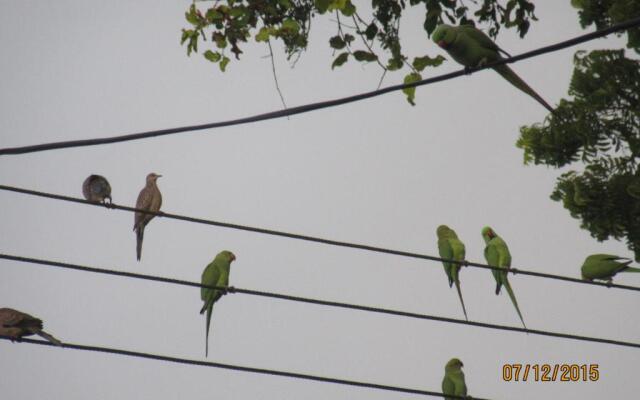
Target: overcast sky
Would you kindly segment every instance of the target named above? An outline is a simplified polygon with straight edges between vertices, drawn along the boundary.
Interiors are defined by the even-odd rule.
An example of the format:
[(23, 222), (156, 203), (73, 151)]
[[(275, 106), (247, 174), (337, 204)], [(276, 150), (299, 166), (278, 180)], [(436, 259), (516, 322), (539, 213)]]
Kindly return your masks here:
[[(94, 172), (110, 179), (114, 203), (133, 206), (148, 172), (160, 173), (163, 211), (437, 255), (435, 227), (446, 222), (466, 243), (468, 260), (483, 262), (482, 226), (491, 225), (508, 243), (516, 267), (577, 277), (585, 256), (594, 252), (632, 255), (621, 242), (597, 243), (550, 195), (560, 170), (525, 165), (515, 144), (520, 126), (542, 121), (547, 110), (490, 71), (420, 88), (413, 108), (400, 93), (284, 119), (119, 144), (0, 157), (0, 183), (79, 197), (83, 180)], [(0, 1), (0, 147), (108, 136), (230, 119), (281, 108), (265, 46), (245, 45), (242, 62), (231, 62), (225, 75), (198, 54), (189, 58), (178, 42), (189, 2), (146, 2)], [(470, 396), (496, 399), (585, 398), (630, 398), (639, 392), (636, 370), (639, 351), (627, 348), (322, 307), (236, 294), (225, 297), (214, 307), (209, 360), (214, 361), (439, 391), (445, 364), (452, 356), (462, 359)], [(236, 253), (230, 280), (235, 286), (463, 319), (455, 289), (449, 289), (441, 264), (157, 218), (147, 226), (141, 262), (136, 262), (132, 213), (0, 192), (0, 252), (197, 281), (204, 267), (224, 248)], [(44, 318), (46, 329), (63, 341), (204, 360), (204, 324), (199, 289), (0, 261), (0, 304)], [(409, 399), (417, 396), (283, 378), (0, 341), (0, 387), (6, 399)], [(640, 342), (636, 293), (517, 275), (509, 277), (529, 328)], [(381, 72), (377, 66), (350, 63), (331, 72), (332, 55), (327, 42), (336, 27), (328, 18), (314, 19), (309, 47), (293, 70), (275, 45), (279, 83), (289, 106), (299, 105), (375, 89)], [(498, 44), (513, 55), (582, 34), (576, 13), (566, 1), (538, 2), (536, 21), (523, 41), (512, 31), (501, 33)], [(566, 95), (575, 50), (620, 47), (622, 39), (606, 39), (517, 63), (513, 68), (552, 105)], [(494, 296), (495, 281), (488, 270), (465, 268), (460, 277), (470, 320), (521, 326), (506, 293)], [(600, 381), (575, 383), (502, 382), (501, 371), (504, 363), (559, 363), (600, 364)], [(415, 7), (402, 22), (401, 38), (407, 55), (443, 54), (422, 31), (423, 7)], [(449, 59), (442, 67), (424, 72), (425, 77), (460, 69)], [(640, 276), (622, 275), (616, 282), (640, 286)], [(402, 82), (402, 73), (386, 77), (386, 85)]]

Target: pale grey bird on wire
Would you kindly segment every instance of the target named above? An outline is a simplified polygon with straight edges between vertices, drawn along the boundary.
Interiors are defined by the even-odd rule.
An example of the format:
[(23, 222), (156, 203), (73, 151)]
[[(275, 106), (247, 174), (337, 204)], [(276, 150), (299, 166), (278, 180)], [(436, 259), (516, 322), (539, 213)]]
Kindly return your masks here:
[[(135, 208), (148, 211), (157, 212), (160, 210), (162, 202), (162, 196), (156, 183), (156, 180), (162, 176), (155, 173), (149, 173), (146, 178), (146, 185), (139, 193)], [(155, 217), (155, 215), (139, 212), (135, 212), (134, 223), (134, 227), (133, 229), (136, 233), (137, 242), (136, 251), (138, 262), (141, 258), (141, 252), (145, 226)]]
[(15, 340), (20, 341), (23, 336), (28, 336), (36, 334), (42, 337), (55, 345), (62, 346), (62, 343), (57, 339), (51, 335), (43, 331), (43, 324), (41, 320), (30, 315), (10, 308), (0, 308), (0, 335), (7, 336)]
[(108, 181), (103, 176), (99, 175), (91, 175), (84, 180), (82, 187), (82, 191), (84, 196), (86, 200), (93, 202), (98, 202), (106, 204), (106, 199), (108, 198), (110, 203), (112, 203), (111, 194), (111, 187)]

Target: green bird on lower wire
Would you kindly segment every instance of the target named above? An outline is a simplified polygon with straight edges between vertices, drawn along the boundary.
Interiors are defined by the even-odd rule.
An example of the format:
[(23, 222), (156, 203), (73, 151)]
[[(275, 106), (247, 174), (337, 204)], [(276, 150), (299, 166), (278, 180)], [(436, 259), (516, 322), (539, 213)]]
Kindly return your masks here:
[[(436, 232), (438, 239), (438, 244), (439, 254), (441, 258), (459, 261), (464, 261), (465, 257), (465, 246), (458, 238), (456, 233), (446, 225), (441, 225), (437, 228)], [(460, 287), (459, 272), (461, 268), (461, 264), (443, 261), (444, 270), (448, 278), (450, 288), (455, 283), (457, 291), (462, 307), (465, 319), (468, 320), (467, 314)]]
[(463, 367), (463, 363), (457, 358), (452, 358), (445, 366), (445, 375), (442, 381), (442, 390), (445, 396), (445, 400), (453, 400), (453, 398), (445, 395), (453, 395), (465, 397), (467, 394), (467, 389), (464, 374), (460, 368)]
[[(490, 266), (498, 267), (502, 269), (508, 269), (511, 265), (511, 256), (505, 241), (495, 233), (493, 229), (487, 226), (482, 229), (482, 236), (486, 244), (484, 252), (485, 258), (487, 262)], [(495, 292), (497, 296), (500, 293), (501, 287), (504, 286), (512, 302), (525, 329), (527, 329), (521, 313), (514, 293), (508, 280), (508, 273), (505, 271), (491, 269), (497, 285)]]
[[(207, 265), (202, 274), (202, 285), (221, 287), (229, 287), (230, 264), (237, 258), (232, 252), (226, 250), (217, 254), (213, 261)], [(226, 290), (212, 289), (203, 287), (201, 290), (201, 298), (204, 303), (202, 308), (200, 314), (206, 313), (206, 335), (205, 340), (206, 344), (205, 351), (205, 355), (208, 356), (208, 340), (212, 311), (214, 303), (220, 299), (223, 295), (227, 293)]]
[[(470, 25), (453, 26), (445, 24), (440, 24), (433, 33), (432, 39), (437, 45), (445, 50), (458, 63), (468, 68), (475, 67), (479, 67), (503, 59), (501, 52), (510, 58), (510, 55), (502, 49), (482, 31)], [(502, 64), (492, 68), (513, 85), (536, 100), (552, 113), (554, 109), (506, 64)]]
[(633, 261), (630, 259), (608, 254), (593, 254), (586, 258), (581, 268), (581, 274), (583, 280), (591, 281), (595, 279), (608, 281), (610, 284), (615, 275), (620, 272), (640, 272), (640, 268), (629, 267), (629, 264)]

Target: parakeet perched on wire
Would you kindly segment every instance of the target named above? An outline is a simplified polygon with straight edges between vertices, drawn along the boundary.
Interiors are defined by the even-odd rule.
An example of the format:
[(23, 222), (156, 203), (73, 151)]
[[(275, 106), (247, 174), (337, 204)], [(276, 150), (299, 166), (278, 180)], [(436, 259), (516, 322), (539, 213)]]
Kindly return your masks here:
[[(149, 173), (146, 178), (146, 185), (140, 192), (137, 199), (136, 208), (143, 210), (157, 212), (160, 210), (162, 202), (162, 196), (156, 182), (161, 175), (154, 173)], [(138, 262), (141, 258), (141, 252), (145, 226), (155, 217), (155, 215), (139, 212), (135, 212), (134, 219), (134, 227), (133, 229), (136, 233), (136, 254)]]
[(10, 308), (0, 308), (0, 335), (8, 336), (15, 340), (20, 340), (23, 336), (38, 335), (42, 337), (55, 345), (62, 346), (62, 343), (57, 339), (43, 330), (43, 321), (30, 315)]
[[(226, 250), (217, 254), (213, 261), (203, 270), (201, 281), (202, 285), (221, 287), (228, 287), (229, 283), (230, 265), (236, 258), (232, 252)], [(201, 299), (204, 303), (200, 311), (200, 315), (206, 312), (206, 338), (205, 355), (208, 356), (208, 340), (212, 311), (214, 303), (220, 299), (222, 295), (227, 293), (223, 290), (206, 288), (201, 288)]]
[(596, 279), (611, 282), (613, 277), (620, 272), (640, 272), (640, 268), (635, 268), (628, 265), (633, 261), (627, 258), (606, 254), (593, 254), (586, 258), (581, 268), (582, 279), (590, 281)]
[(112, 201), (111, 196), (111, 187), (108, 181), (103, 176), (99, 175), (91, 175), (84, 180), (82, 187), (82, 191), (84, 196), (86, 200), (93, 202), (97, 202), (106, 203), (106, 199), (109, 199), (109, 203), (113, 202)]
[[(463, 367), (463, 363), (457, 358), (452, 358), (445, 366), (445, 375), (442, 381), (442, 390), (445, 395), (467, 396), (467, 389), (464, 374), (460, 368)], [(445, 400), (453, 400), (454, 398), (445, 396)]]
[[(502, 59), (501, 52), (510, 58), (510, 56), (507, 52), (497, 46), (497, 44), (481, 31), (473, 26), (469, 25), (451, 26), (452, 25), (440, 24), (433, 33), (432, 40), (439, 46), (448, 52), (455, 61), (466, 67), (479, 67)], [(506, 64), (503, 64), (492, 68), (513, 85), (536, 100), (547, 109), (551, 112), (555, 110)]]
[[(438, 239), (438, 244), (439, 254), (441, 258), (459, 261), (463, 261), (465, 258), (465, 246), (458, 238), (456, 233), (446, 225), (440, 225), (436, 231)], [(456, 288), (462, 307), (465, 319), (468, 320), (467, 314), (460, 288), (459, 272), (461, 268), (461, 264), (443, 261), (444, 270), (448, 278), (450, 288), (455, 283)]]
[[(481, 233), (486, 245), (484, 253), (487, 263), (492, 266), (506, 269), (511, 267), (511, 256), (508, 248), (504, 240), (495, 233), (491, 227), (484, 227)], [(496, 282), (496, 287), (495, 294), (499, 295), (502, 285), (506, 288), (509, 296), (525, 329), (527, 329), (521, 313), (514, 293), (508, 280), (508, 273), (505, 271), (495, 270), (491, 270)]]

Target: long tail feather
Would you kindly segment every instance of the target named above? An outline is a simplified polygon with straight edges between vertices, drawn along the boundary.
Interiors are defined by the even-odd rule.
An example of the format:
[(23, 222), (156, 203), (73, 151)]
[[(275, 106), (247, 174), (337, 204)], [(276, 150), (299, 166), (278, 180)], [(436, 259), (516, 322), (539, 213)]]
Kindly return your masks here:
[(136, 246), (136, 250), (137, 260), (140, 261), (141, 257), (142, 246), (143, 240), (144, 231), (144, 227), (139, 227), (136, 231), (136, 239), (137, 241)]
[(63, 345), (62, 342), (57, 339), (44, 331), (39, 331), (37, 334), (43, 338), (54, 344), (58, 346), (62, 346)]
[(469, 321), (468, 320), (467, 314), (465, 306), (461, 292), (459, 279), (455, 279), (455, 284), (457, 291), (462, 307), (465, 318), (465, 320)]
[(621, 271), (624, 272), (640, 272), (640, 268), (632, 267), (628, 267)]
[(524, 327), (526, 329), (528, 329), (525, 323), (518, 305), (517, 302), (515, 295), (508, 281), (507, 281), (505, 282), (504, 283), (504, 287), (505, 287), (512, 302)]
[(501, 65), (493, 68), (494, 70), (507, 80), (513, 85), (536, 100), (548, 110), (553, 113), (554, 109), (539, 95), (507, 65)]
[(208, 340), (210, 328), (211, 315), (212, 313), (213, 304), (212, 304), (207, 308), (206, 321), (206, 327), (205, 348), (205, 356), (208, 357)]

